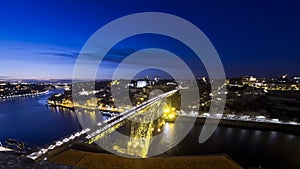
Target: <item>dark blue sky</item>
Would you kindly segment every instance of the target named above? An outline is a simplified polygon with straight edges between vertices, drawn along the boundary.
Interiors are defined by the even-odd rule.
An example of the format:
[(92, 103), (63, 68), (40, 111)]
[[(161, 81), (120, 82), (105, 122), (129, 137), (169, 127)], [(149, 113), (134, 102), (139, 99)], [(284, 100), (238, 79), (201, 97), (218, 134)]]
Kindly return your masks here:
[[(94, 1), (90, 0), (84, 1), (60, 0), (26, 0), (22, 1), (14, 0), (10, 1), (0, 1), (0, 57), (1, 61), (0, 76), (15, 78), (37, 78), (41, 79), (62, 78), (71, 78), (75, 61), (78, 53), (88, 38), (96, 31), (104, 25), (115, 19), (132, 13), (153, 11), (173, 14), (183, 18), (198, 26), (209, 38), (218, 52), (224, 66), (225, 72), (228, 77), (245, 75), (268, 76), (278, 76), (284, 73), (291, 75), (299, 75), (300, 51), (300, 1), (293, 0), (279, 1), (272, 0), (268, 1), (251, 0), (245, 1), (232, 0), (226, 1), (164, 1), (159, 0), (141, 1), (124, 0), (120, 1)], [(156, 41), (156, 37), (140, 38), (120, 44), (117, 49), (123, 51), (136, 50), (148, 45), (152, 47), (155, 42), (157, 47), (165, 47), (172, 51), (172, 43), (164, 43), (169, 40)], [(190, 65), (195, 69), (199, 65)], [(190, 57), (187, 53), (184, 57)]]

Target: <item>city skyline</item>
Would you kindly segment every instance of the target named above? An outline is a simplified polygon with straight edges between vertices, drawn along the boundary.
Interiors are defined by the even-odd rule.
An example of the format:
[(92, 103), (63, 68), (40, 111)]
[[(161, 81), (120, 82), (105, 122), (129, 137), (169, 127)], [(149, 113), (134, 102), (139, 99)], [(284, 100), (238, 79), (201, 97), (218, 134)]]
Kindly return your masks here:
[[(180, 2), (176, 1), (171, 4), (166, 2), (148, 3), (90, 1), (89, 3), (82, 3), (70, 1), (61, 2), (57, 1), (40, 2), (36, 1), (26, 1), (22, 2), (1, 2), (0, 39), (1, 79), (72, 79), (74, 65), (81, 48), (92, 34), (107, 23), (122, 16), (138, 12), (155, 11), (169, 13), (183, 18), (194, 24), (206, 34), (218, 52), (226, 73), (227, 77), (237, 77), (247, 75), (252, 75), (260, 77), (275, 77), (286, 73), (291, 76), (299, 76), (297, 67), (300, 52), (298, 46), (300, 24), (299, 19), (300, 13), (297, 9), (300, 5), (297, 1), (279, 2), (232, 2)], [(171, 39), (149, 35), (127, 39), (116, 46), (109, 54), (105, 63), (106, 67), (103, 72), (111, 72), (115, 67), (117, 61), (136, 51), (149, 47), (162, 48), (173, 52), (181, 56), (195, 72), (195, 76), (205, 76), (206, 72), (199, 63), (189, 60), (192, 54), (184, 45), (177, 49), (180, 44)], [(100, 75), (103, 79), (108, 78), (104, 75)]]

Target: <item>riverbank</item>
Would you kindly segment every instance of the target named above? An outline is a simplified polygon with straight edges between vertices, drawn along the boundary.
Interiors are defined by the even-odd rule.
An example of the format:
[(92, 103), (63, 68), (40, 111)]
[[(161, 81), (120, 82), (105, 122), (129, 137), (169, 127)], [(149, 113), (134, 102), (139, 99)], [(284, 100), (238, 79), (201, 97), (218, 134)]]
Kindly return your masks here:
[(4, 96), (0, 97), (0, 101), (2, 100), (6, 100), (15, 99), (19, 98), (32, 96), (32, 97), (41, 95), (46, 94), (50, 93), (49, 92), (49, 90), (44, 91), (35, 93), (30, 93), (15, 95)]
[[(263, 122), (247, 121), (237, 120), (221, 119), (219, 122), (218, 126), (230, 127), (241, 128), (257, 130), (277, 131), (282, 132), (295, 134), (299, 134), (300, 132), (300, 126), (291, 124), (287, 124), (273, 123)], [(196, 121), (195, 122), (199, 124), (204, 124), (206, 121), (207, 120), (207, 123), (212, 125), (218, 123), (218, 120), (212, 118), (208, 119), (204, 117), (197, 117)], [(183, 116), (181, 116), (180, 119), (184, 122), (188, 122), (192, 121), (195, 117)]]
[[(219, 121), (218, 125), (223, 126), (230, 127), (243, 128), (248, 129), (263, 130), (276, 131), (295, 134), (300, 133), (300, 125), (296, 124), (268, 122), (268, 121), (261, 122), (257, 121), (249, 120), (239, 120), (227, 119), (223, 118)], [(96, 111), (115, 112), (119, 113), (123, 111), (119, 111), (116, 109), (114, 110), (102, 108), (91, 108), (87, 106), (82, 106), (76, 105), (78, 106), (62, 104), (56, 105), (48, 104), (49, 106), (56, 107), (60, 107), (67, 108), (71, 110), (73, 110), (76, 108), (89, 110)], [(193, 121), (194, 118), (197, 118), (195, 123), (203, 124), (205, 123), (207, 118), (205, 117), (196, 117), (190, 116), (180, 115), (181, 120), (189, 122), (189, 121)], [(217, 123), (218, 119), (210, 118), (209, 117), (208, 123), (213, 124)], [(169, 122), (173, 122), (173, 120), (166, 120)]]
[(113, 112), (111, 113), (120, 113), (124, 111), (123, 109), (110, 108), (109, 109), (104, 107), (99, 108), (97, 107), (88, 106), (82, 105), (64, 104), (53, 104), (48, 102), (48, 106), (53, 107), (57, 107), (66, 108), (71, 110), (80, 109), (94, 111)]

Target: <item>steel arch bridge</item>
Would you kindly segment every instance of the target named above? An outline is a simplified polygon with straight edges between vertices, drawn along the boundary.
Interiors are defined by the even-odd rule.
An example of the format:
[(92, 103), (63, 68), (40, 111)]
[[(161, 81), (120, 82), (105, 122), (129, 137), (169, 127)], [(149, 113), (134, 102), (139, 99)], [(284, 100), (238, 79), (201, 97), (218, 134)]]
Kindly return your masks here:
[[(168, 107), (167, 98), (175, 94), (180, 89), (175, 89), (148, 100), (125, 111), (102, 122), (100, 122), (92, 128), (86, 128), (81, 131), (74, 133), (59, 141), (56, 141), (56, 144), (49, 145), (47, 148), (43, 148), (26, 156), (28, 158), (35, 160), (40, 160), (49, 156), (52, 156), (56, 153), (60, 152), (78, 142), (88, 143), (86, 144), (98, 143), (102, 146), (101, 142), (107, 145), (112, 145), (111, 142), (110, 134), (117, 130), (127, 122), (132, 121), (131, 125), (129, 141), (127, 145), (127, 150), (125, 154), (137, 157), (146, 158), (148, 153), (149, 148), (154, 130), (153, 131), (155, 121), (161, 117), (163, 109), (166, 107)], [(138, 121), (133, 119), (138, 117), (140, 120)], [(135, 148), (134, 152), (132, 148)]]

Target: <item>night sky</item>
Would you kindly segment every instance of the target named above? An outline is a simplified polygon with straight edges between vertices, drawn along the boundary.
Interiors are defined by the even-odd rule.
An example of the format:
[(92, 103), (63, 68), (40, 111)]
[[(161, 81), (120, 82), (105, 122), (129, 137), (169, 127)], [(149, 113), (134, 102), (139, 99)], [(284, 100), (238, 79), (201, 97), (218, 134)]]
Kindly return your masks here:
[[(223, 64), (227, 78), (246, 75), (253, 75), (261, 77), (275, 77), (286, 73), (291, 76), (300, 75), (299, 69), (300, 57), (300, 1), (292, 0), (280, 1), (270, 0), (262, 1), (258, 0), (234, 1), (189, 1), (164, 1), (160, 0), (142, 1), (125, 0), (119, 1), (112, 0), (108, 1), (93, 0), (82, 1), (64, 0), (26, 0), (22, 1), (16, 0), (7, 1), (1, 0), (0, 5), (0, 78), (41, 79), (71, 79), (75, 62), (82, 47), (91, 35), (100, 28), (111, 21), (125, 15), (140, 12), (161, 12), (173, 14), (183, 18), (194, 24), (206, 34), (218, 52)], [(108, 57), (107, 65), (114, 65), (114, 61), (109, 61), (110, 57), (115, 58), (119, 55), (124, 58), (126, 53), (148, 47), (160, 47), (171, 51), (178, 50), (176, 43), (166, 37), (145, 36), (126, 40), (116, 46)], [(182, 47), (178, 54), (186, 58), (191, 57), (189, 51)], [(201, 66), (195, 62), (189, 62), (191, 69), (196, 69)], [(206, 75), (200, 67), (199, 71), (195, 70), (197, 76)]]

